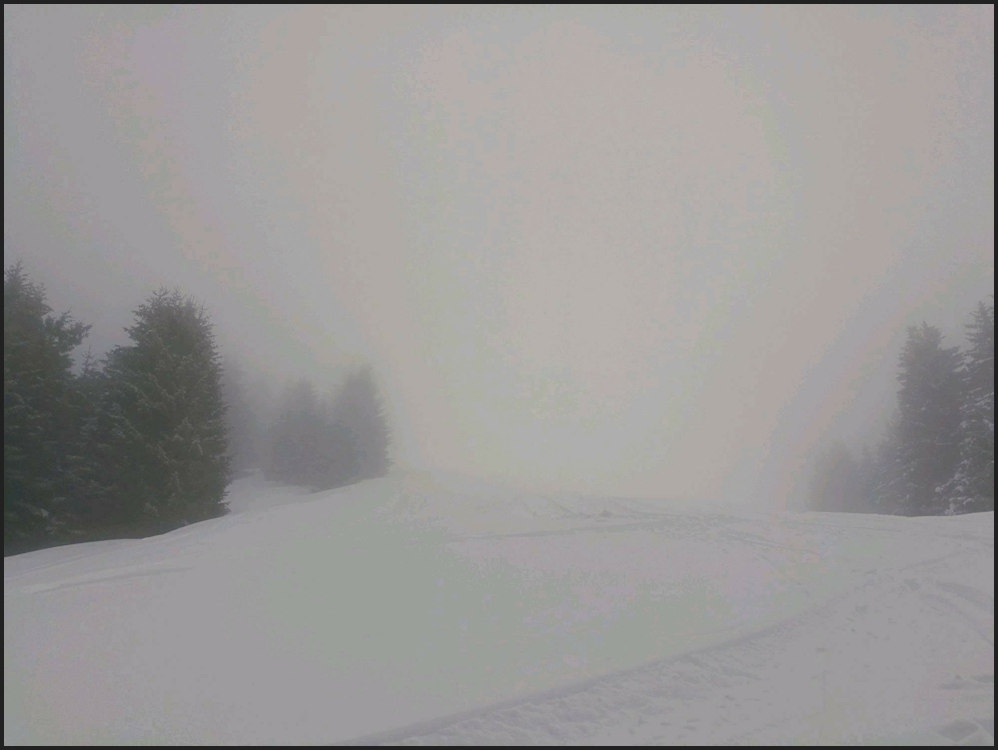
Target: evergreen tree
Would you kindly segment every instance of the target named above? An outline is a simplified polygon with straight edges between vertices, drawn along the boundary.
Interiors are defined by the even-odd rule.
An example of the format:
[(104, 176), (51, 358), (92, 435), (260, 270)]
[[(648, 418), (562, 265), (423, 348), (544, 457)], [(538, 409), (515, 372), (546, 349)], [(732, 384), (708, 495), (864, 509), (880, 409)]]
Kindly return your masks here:
[(117, 506), (124, 493), (118, 491), (118, 472), (124, 469), (121, 455), (117, 456), (113, 438), (115, 424), (110, 415), (118, 412), (112, 405), (108, 377), (88, 351), (77, 379), (77, 387), (81, 417), (79, 449), (74, 455), (77, 499), (82, 526), (82, 540), (95, 540), (127, 536), (133, 533), (132, 527), (124, 523), (127, 509)]
[(871, 507), (874, 513), (889, 514), (898, 514), (904, 512), (900, 448), (900, 416), (896, 411), (888, 421), (886, 433), (877, 446), (873, 458), (870, 481), (871, 489)]
[(971, 321), (967, 326), (969, 346), (965, 359), (963, 373), (963, 395), (961, 407), (959, 462), (953, 477), (942, 490), (949, 502), (948, 513), (958, 513), (994, 510), (994, 306), (981, 302), (973, 313)]
[(335, 430), (343, 439), (343, 452), (340, 458), (336, 485), (383, 476), (389, 469), (390, 432), (382, 403), (370, 367), (363, 367), (352, 372), (347, 378), (339, 393), (333, 409)]
[(952, 477), (959, 458), (959, 437), (962, 384), (960, 374), (961, 359), (958, 349), (942, 347), (942, 335), (938, 329), (925, 323), (918, 327), (911, 327), (900, 358), (898, 444), (898, 480), (902, 511), (909, 515), (930, 515), (944, 513), (948, 503), (937, 490)]
[(389, 431), (370, 368), (361, 368), (349, 374), (330, 408), (320, 401), (312, 384), (303, 379), (286, 389), (278, 415), (269, 431), (269, 458), (264, 472), (268, 479), (320, 489), (326, 489), (384, 475), (388, 468)]
[(126, 330), (134, 343), (114, 349), (107, 358), (104, 413), (100, 439), (107, 447), (105, 469), (113, 471), (113, 480), (108, 490), (116, 522), (132, 526), (137, 533), (157, 533), (224, 514), (224, 496), (229, 477), (224, 403), (221, 391), (221, 370), (210, 321), (202, 305), (177, 290), (160, 289), (135, 311), (135, 324)]
[(270, 480), (320, 489), (326, 488), (334, 448), (329, 442), (328, 420), (318, 398), (313, 384), (305, 379), (300, 379), (285, 389), (277, 416), (269, 432), (269, 457), (264, 474)]
[(74, 393), (71, 353), (83, 340), (90, 327), (72, 319), (67, 312), (55, 317), (46, 301), (43, 287), (30, 281), (19, 263), (5, 270), (4, 281), (4, 554), (13, 554), (63, 541), (73, 525), (72, 493), (73, 483), (70, 461), (78, 432), (78, 415)]

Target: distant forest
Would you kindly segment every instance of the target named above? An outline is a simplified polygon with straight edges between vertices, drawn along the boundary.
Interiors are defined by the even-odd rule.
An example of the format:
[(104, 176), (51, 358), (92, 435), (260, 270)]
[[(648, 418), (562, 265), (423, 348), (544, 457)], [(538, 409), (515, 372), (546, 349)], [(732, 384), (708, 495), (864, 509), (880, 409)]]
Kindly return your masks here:
[(236, 367), (225, 368), (205, 306), (179, 289), (159, 289), (134, 310), (134, 324), (126, 329), (131, 343), (116, 347), (98, 362), (88, 354), (79, 364), (71, 357), (91, 329), (66, 313), (52, 313), (43, 286), (30, 280), (19, 263), (4, 270), (4, 556), (67, 543), (158, 534), (226, 513), (225, 491), (232, 478), (256, 469), (275, 482), (327, 489), (382, 475), (389, 469), (390, 429), (370, 367), (352, 369), (333, 397), (321, 400), (311, 382), (302, 379), (287, 387), (281, 402), (267, 420), (251, 407)]
[(980, 301), (966, 325), (967, 348), (944, 346), (941, 331), (926, 323), (910, 327), (899, 359), (897, 405), (884, 436), (875, 448), (865, 447), (857, 453), (840, 440), (829, 444), (814, 459), (809, 488), (809, 504), (813, 510), (915, 515), (949, 515), (994, 510), (994, 297), (989, 304)]
[[(238, 366), (226, 366), (216, 344), (210, 317), (201, 303), (177, 289), (159, 289), (135, 309), (128, 344), (115, 347), (98, 362), (88, 354), (77, 364), (72, 357), (91, 327), (49, 307), (43, 286), (30, 280), (19, 263), (4, 271), (4, 555), (69, 543), (152, 535), (225, 514), (225, 490), (233, 478), (256, 470), (275, 482), (328, 489), (383, 475), (390, 467), (390, 429), (371, 368), (353, 368), (327, 398), (306, 378), (288, 384), (274, 406), (263, 415), (247, 394)], [(814, 457), (809, 486), (809, 507), (814, 510), (919, 515), (959, 514), (994, 509), (994, 299), (979, 303), (967, 322), (967, 348), (945, 347), (939, 329), (925, 323), (910, 328), (899, 360), (897, 408), (877, 447), (856, 450), (837, 440)]]

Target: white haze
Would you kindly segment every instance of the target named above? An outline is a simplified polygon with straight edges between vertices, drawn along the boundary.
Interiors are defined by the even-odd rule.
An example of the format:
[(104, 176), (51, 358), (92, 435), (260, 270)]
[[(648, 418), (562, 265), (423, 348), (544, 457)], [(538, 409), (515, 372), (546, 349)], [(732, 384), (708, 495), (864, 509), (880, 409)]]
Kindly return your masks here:
[(824, 513), (752, 512), (697, 503), (522, 493), (450, 475), (407, 472), (315, 495), (243, 478), (230, 488), (231, 515), (147, 539), (107, 541), (37, 551), (4, 559), (4, 744), (185, 744), (218, 745), (386, 744), (739, 745), (994, 744), (994, 512), (926, 518)]
[(799, 469), (823, 439), (875, 440), (893, 403), (895, 360), (905, 326), (927, 320), (958, 346), (969, 311), (993, 292), (994, 110), (994, 6), (117, 6), (4, 6), (4, 261), (17, 261), (48, 290), (50, 305), (95, 326), (89, 341), (98, 353), (121, 341), (132, 310), (157, 285), (177, 285), (207, 301), (224, 351), (272, 381), (301, 374), (319, 380), (346, 364), (371, 362), (387, 398), (398, 466), (440, 468), (512, 479), (524, 485), (633, 495), (739, 499), (780, 506), (794, 500)]

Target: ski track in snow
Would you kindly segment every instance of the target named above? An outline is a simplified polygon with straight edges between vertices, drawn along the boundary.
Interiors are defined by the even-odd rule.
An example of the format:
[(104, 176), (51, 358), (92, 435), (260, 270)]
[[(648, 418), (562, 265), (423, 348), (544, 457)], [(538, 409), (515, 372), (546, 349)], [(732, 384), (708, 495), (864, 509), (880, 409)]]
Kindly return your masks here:
[[(882, 629), (869, 622), (878, 602), (887, 598), (923, 598), (919, 611), (948, 607), (962, 611), (963, 604), (944, 594), (922, 592), (918, 579), (894, 573), (869, 582), (860, 589), (789, 620), (714, 647), (520, 699), (344, 743), (364, 745), (466, 745), (497, 744), (524, 745), (603, 745), (714, 744), (737, 745), (800, 744), (889, 744), (994, 745), (994, 673), (956, 676), (938, 684), (938, 691), (966, 691), (980, 714), (906, 733), (900, 727), (887, 725), (881, 735), (864, 734), (832, 719), (810, 736), (794, 736), (802, 711), (826, 710), (829, 702), (829, 661), (836, 659), (829, 644), (842, 645), (842, 630), (847, 628), (853, 641), (882, 637)], [(993, 598), (978, 590), (936, 581), (934, 591), (953, 592), (976, 610), (965, 615), (970, 627), (993, 646), (980, 622), (993, 616)], [(862, 678), (853, 674), (840, 676), (838, 681)], [(918, 563), (906, 572), (913, 573), (925, 563)], [(905, 612), (915, 611), (908, 601)]]
[[(950, 627), (955, 612), (969, 630), (993, 648), (994, 592), (932, 577), (932, 570), (965, 554), (958, 551), (889, 571), (867, 570), (862, 585), (789, 619), (710, 648), (471, 711), (341, 743), (364, 745), (627, 745), (721, 744), (726, 745), (823, 744), (994, 745), (994, 671), (952, 678), (938, 683), (936, 691), (960, 691), (968, 695), (972, 715), (933, 726), (912, 710), (908, 726), (885, 720), (880, 732), (871, 732), (869, 717), (858, 727), (828, 709), (830, 704), (848, 694), (848, 684), (864, 675), (834, 673), (835, 648), (841, 648), (844, 630), (858, 649), (890, 635), (876, 620), (885, 617), (892, 626), (892, 611), (922, 614), (919, 647), (931, 649), (933, 636)], [(809, 549), (778, 543), (749, 531), (721, 529), (719, 535), (757, 547), (811, 553)], [(475, 536), (467, 539), (531, 537), (585, 533), (593, 526), (568, 529)], [(604, 531), (656, 530), (666, 523), (659, 514), (645, 513), (651, 520), (602, 527)], [(799, 735), (801, 713), (826, 712), (826, 725), (817, 722), (806, 735)], [(954, 538), (993, 547), (993, 542), (957, 533)], [(635, 511), (617, 504), (614, 515), (634, 516)], [(585, 517), (555, 504), (567, 519)], [(896, 659), (905, 660), (910, 643), (897, 649)], [(808, 521), (805, 525), (844, 526), (835, 522)]]

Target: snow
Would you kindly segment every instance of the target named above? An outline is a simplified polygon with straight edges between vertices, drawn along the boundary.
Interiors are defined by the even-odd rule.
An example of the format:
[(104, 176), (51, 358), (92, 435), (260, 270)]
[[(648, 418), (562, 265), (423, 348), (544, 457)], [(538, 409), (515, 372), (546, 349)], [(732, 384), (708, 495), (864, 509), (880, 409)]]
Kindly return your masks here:
[(680, 502), (529, 494), (457, 476), (401, 472), (321, 494), (273, 486), (251, 476), (232, 483), (229, 515), (149, 539), (93, 543), (38, 551), (4, 559), (4, 744), (994, 744), (994, 513), (928, 519), (820, 513), (765, 513)]

